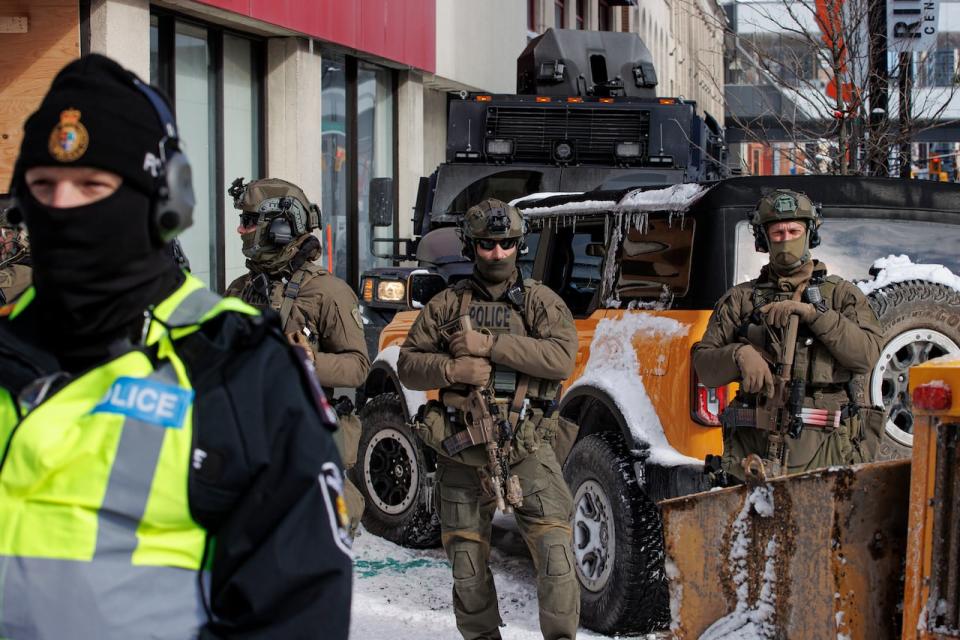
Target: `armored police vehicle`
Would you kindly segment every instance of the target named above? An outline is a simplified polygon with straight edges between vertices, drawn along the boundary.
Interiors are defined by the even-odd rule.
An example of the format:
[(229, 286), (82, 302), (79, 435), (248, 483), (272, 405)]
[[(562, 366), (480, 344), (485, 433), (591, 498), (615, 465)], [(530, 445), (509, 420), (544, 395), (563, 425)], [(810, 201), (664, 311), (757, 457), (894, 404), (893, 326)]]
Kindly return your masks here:
[[(657, 77), (650, 53), (637, 34), (551, 29), (529, 42), (517, 62), (517, 95), (463, 93), (449, 101), (446, 161), (428, 178), (422, 177), (413, 215), (413, 238), (398, 240), (371, 239), (375, 255), (396, 261), (417, 261), (418, 267), (375, 268), (362, 273), (360, 296), (365, 318), (368, 347), (374, 356), (380, 332), (397, 311), (412, 309), (411, 300), (427, 298), (424, 289), (438, 289), (470, 272), (470, 263), (461, 257), (455, 227), (465, 209), (489, 196), (508, 201), (537, 192), (580, 192), (713, 181), (723, 177), (725, 148), (722, 128), (710, 114), (699, 116), (694, 101), (656, 95)], [(393, 223), (392, 183), (388, 178), (377, 178), (371, 185), (371, 207), (374, 226), (388, 226)]]

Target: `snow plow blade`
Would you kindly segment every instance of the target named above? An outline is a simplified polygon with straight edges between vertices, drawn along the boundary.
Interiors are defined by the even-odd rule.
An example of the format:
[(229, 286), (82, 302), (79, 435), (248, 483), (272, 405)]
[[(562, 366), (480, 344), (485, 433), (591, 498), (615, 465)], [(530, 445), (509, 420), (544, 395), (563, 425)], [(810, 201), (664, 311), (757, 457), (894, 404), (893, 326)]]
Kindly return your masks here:
[(676, 638), (788, 638), (795, 639), (835, 638), (880, 640), (900, 637), (903, 563), (905, 555), (910, 478), (909, 459), (847, 467), (838, 467), (775, 479), (755, 487), (743, 486), (662, 501), (667, 573), (671, 597), (672, 635)]

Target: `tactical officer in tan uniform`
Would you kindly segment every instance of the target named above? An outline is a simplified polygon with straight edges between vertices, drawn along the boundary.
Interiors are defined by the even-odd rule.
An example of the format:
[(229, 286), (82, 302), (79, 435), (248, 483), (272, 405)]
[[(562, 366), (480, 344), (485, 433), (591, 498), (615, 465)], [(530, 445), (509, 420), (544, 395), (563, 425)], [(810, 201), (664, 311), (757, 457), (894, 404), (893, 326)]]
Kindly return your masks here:
[(873, 459), (882, 429), (882, 413), (862, 406), (863, 398), (860, 376), (871, 371), (879, 356), (882, 332), (867, 299), (856, 286), (835, 275), (828, 275), (825, 264), (811, 258), (810, 250), (819, 244), (820, 209), (803, 193), (779, 189), (761, 199), (750, 219), (757, 251), (770, 253), (770, 260), (757, 279), (732, 287), (717, 303), (704, 336), (693, 352), (693, 364), (702, 383), (713, 388), (739, 380), (741, 389), (725, 416), (723, 470), (742, 481), (745, 474), (740, 462), (751, 453), (767, 458), (769, 431), (749, 422), (759, 395), (771, 396), (774, 382), (772, 366), (781, 350), (781, 343), (792, 314), (799, 317), (798, 337), (791, 378), (803, 381), (802, 407), (809, 413), (798, 438), (786, 437), (788, 473)]
[[(239, 178), (233, 184), (229, 192), (234, 199), (234, 206), (241, 211), (238, 231), (243, 241), (243, 250), (250, 272), (229, 285), (226, 294), (238, 297), (258, 308), (270, 308), (279, 313), (283, 332), (293, 344), (303, 347), (314, 362), (319, 381), (330, 398), (334, 387), (356, 388), (363, 384), (370, 367), (357, 297), (346, 283), (314, 263), (321, 250), (319, 239), (309, 232), (320, 227), (320, 211), (296, 185), (279, 179), (262, 179), (244, 185)], [(343, 398), (336, 404), (340, 426), (335, 435), (346, 470), (356, 463), (361, 426), (348, 399)], [(353, 534), (359, 525), (364, 508), (364, 501), (359, 490), (345, 478), (345, 494)]]
[(574, 638), (578, 624), (580, 599), (571, 546), (572, 497), (565, 484), (552, 444), (557, 435), (556, 398), (560, 381), (572, 374), (577, 346), (577, 334), (570, 311), (555, 293), (535, 280), (523, 280), (517, 267), (517, 255), (523, 250), (524, 222), (517, 208), (490, 198), (466, 211), (461, 229), (465, 256), (475, 260), (474, 274), (432, 298), (412, 327), (399, 355), (398, 372), (403, 385), (418, 390), (441, 389), (442, 403), (430, 402), (421, 413), (417, 434), (438, 452), (437, 491), (443, 545), (451, 562), (454, 578), (453, 599), (458, 628), (465, 639), (499, 639), (501, 622), (493, 578), (488, 566), (492, 518), (496, 507), (483, 466), (486, 460), (484, 445), (473, 445), (451, 456), (442, 441), (464, 429), (463, 401), (468, 386), (492, 388), (501, 416), (522, 405), (522, 417), (514, 411), (509, 473), (518, 477), (523, 503), (515, 508), (516, 519), (537, 567), (541, 631), (545, 639)]
[(0, 306), (14, 302), (31, 284), (31, 273), (29, 244), (26, 229), (20, 225), (13, 224), (8, 220), (6, 211), (0, 211)]

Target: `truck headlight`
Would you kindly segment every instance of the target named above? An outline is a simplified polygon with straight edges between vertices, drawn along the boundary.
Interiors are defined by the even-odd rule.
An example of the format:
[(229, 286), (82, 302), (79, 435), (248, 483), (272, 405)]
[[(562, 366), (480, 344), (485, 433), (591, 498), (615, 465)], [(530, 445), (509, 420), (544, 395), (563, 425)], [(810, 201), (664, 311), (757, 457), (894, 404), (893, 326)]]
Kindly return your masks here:
[(382, 280), (377, 285), (377, 299), (386, 302), (400, 302), (404, 301), (406, 297), (405, 282), (396, 280)]

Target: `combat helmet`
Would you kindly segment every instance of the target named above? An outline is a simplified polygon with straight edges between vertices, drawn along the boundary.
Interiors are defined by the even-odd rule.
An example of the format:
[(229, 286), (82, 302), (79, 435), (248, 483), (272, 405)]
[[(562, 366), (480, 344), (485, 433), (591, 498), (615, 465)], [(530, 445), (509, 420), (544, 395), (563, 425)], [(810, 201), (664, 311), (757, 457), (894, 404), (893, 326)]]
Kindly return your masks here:
[(253, 242), (244, 245), (243, 254), (249, 258), (256, 259), (264, 253), (282, 248), (320, 226), (320, 211), (318, 206), (310, 202), (302, 190), (298, 186), (284, 180), (274, 178), (257, 180), (244, 184), (242, 178), (236, 178), (227, 192), (234, 199), (234, 207), (240, 211), (241, 220), (244, 227), (257, 226)]
[(494, 198), (488, 198), (469, 208), (463, 216), (458, 232), (463, 245), (463, 255), (472, 261), (475, 257), (475, 245), (477, 241), (486, 239), (497, 240), (516, 238), (518, 246), (518, 253), (523, 253), (526, 249), (524, 238), (527, 232), (527, 223), (517, 208)]
[(777, 189), (763, 196), (751, 213), (749, 219), (754, 237), (756, 251), (765, 253), (769, 252), (769, 242), (766, 231), (768, 225), (775, 222), (794, 221), (803, 221), (807, 228), (808, 248), (812, 249), (820, 244), (819, 228), (822, 222), (820, 205), (812, 201), (805, 193), (786, 189)]
[(8, 218), (8, 209), (0, 209), (0, 247), (10, 241), (11, 249), (7, 251), (0, 248), (0, 268), (13, 264), (21, 263), (28, 260), (30, 250), (28, 236), (25, 228), (21, 224), (16, 224)]

